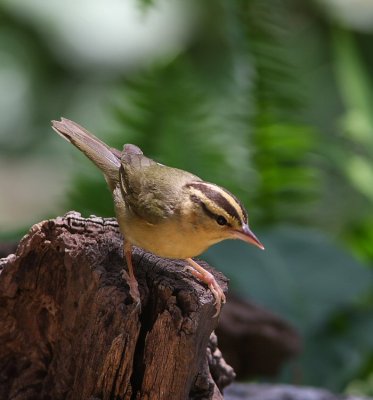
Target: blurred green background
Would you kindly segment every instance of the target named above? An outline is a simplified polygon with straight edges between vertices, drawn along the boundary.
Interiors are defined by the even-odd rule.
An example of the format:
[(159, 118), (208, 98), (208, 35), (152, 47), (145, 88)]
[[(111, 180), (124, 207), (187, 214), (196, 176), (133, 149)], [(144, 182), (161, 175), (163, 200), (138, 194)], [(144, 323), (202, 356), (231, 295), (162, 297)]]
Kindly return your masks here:
[(234, 242), (221, 243), (209, 250), (204, 257), (230, 278), (232, 288), (291, 321), (301, 333), (304, 340), (304, 352), (278, 379), (353, 393), (373, 395), (373, 79), (373, 2), (366, 0), (273, 0), (139, 1), (133, 0), (83, 1), (1, 0), (0, 9), (0, 240), (5, 241), (19, 239), (33, 223), (76, 209), (84, 215), (113, 216), (111, 196), (99, 171), (75, 149), (52, 132), (49, 121), (63, 116), (75, 120), (115, 147), (131, 142), (141, 146), (145, 153), (163, 163), (188, 170), (208, 180), (226, 187), (240, 197), (248, 208), (252, 228), (266, 246), (265, 252)]

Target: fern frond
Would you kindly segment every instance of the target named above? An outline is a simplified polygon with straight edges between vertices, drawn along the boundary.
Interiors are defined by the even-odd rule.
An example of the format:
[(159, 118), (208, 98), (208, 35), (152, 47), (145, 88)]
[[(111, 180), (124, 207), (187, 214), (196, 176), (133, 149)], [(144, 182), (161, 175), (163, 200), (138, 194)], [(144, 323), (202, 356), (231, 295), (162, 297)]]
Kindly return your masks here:
[(252, 94), (255, 101), (255, 114), (252, 120), (253, 128), (251, 142), (255, 149), (254, 162), (260, 174), (260, 181), (256, 191), (255, 203), (262, 205), (261, 221), (267, 225), (282, 220), (289, 222), (309, 222), (311, 215), (304, 212), (305, 208), (319, 196), (320, 186), (318, 171), (312, 163), (312, 154), (318, 149), (318, 138), (315, 130), (304, 123), (299, 116), (302, 110), (303, 96), (300, 90), (301, 84), (296, 79), (297, 71), (290, 58), (286, 36), (288, 29), (282, 1), (252, 0), (246, 16), (248, 41), (252, 52), (255, 75)]

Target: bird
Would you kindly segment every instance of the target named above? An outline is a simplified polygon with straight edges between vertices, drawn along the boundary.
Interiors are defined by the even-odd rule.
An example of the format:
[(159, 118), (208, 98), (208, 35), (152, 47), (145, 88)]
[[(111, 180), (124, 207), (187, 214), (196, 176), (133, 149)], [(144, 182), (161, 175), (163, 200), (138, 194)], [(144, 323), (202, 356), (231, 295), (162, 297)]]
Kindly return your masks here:
[(132, 263), (132, 249), (134, 245), (158, 256), (173, 259), (184, 259), (187, 263), (186, 269), (197, 279), (207, 285), (214, 297), (214, 303), (216, 310), (214, 317), (219, 315), (222, 305), (226, 300), (224, 293), (212, 274), (192, 259), (199, 255), (212, 245), (226, 239), (239, 239), (265, 250), (263, 245), (249, 227), (247, 211), (239, 199), (227, 190), (213, 183), (209, 183), (189, 172), (161, 164), (145, 156), (138, 146), (131, 144), (125, 144), (122, 151), (109, 146), (78, 124), (62, 117), (60, 121), (52, 121), (53, 130), (84, 153), (102, 172), (113, 197), (114, 207), (120, 230), (124, 239), (123, 249), (128, 271), (123, 272), (130, 289), (130, 294), (136, 303), (141, 306), (140, 294)]

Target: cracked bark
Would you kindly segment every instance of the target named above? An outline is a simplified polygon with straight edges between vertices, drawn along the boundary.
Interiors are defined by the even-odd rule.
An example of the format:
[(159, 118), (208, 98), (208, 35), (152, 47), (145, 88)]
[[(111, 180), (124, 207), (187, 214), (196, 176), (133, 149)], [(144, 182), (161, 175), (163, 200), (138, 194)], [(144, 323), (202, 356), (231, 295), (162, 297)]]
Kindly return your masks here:
[[(61, 217), (35, 225), (21, 242), (15, 253), (0, 261), (0, 399), (20, 400), (45, 398), (64, 399), (223, 399), (220, 390), (234, 379), (234, 372), (223, 360), (213, 337), (209, 344), (209, 338), (218, 321), (212, 317), (215, 312), (212, 295), (204, 286), (182, 270), (184, 262), (162, 259), (136, 248), (133, 258), (141, 295), (141, 310), (135, 307), (129, 294), (127, 285), (120, 276), (124, 263), (122, 256), (122, 239), (115, 220), (93, 217), (86, 219), (73, 212)], [(203, 263), (201, 264), (211, 271), (226, 291), (226, 279)]]

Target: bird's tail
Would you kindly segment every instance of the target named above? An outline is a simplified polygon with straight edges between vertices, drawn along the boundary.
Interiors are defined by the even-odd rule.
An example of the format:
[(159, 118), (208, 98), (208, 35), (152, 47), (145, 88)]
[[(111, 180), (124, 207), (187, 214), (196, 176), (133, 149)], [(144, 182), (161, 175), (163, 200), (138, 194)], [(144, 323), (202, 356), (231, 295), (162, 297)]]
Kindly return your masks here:
[(119, 150), (111, 148), (78, 124), (70, 120), (61, 117), (61, 121), (52, 121), (52, 128), (62, 137), (75, 146), (87, 156), (104, 174), (109, 186), (113, 189), (119, 178), (119, 173), (121, 153)]

